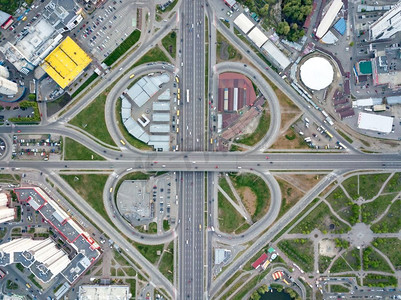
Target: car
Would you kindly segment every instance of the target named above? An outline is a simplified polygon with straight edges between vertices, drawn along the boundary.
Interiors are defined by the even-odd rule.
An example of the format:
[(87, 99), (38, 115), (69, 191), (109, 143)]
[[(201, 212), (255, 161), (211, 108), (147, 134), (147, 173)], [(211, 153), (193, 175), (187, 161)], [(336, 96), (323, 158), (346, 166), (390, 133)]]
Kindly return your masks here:
[(266, 155), (266, 159), (269, 159), (268, 155), (267, 157)]

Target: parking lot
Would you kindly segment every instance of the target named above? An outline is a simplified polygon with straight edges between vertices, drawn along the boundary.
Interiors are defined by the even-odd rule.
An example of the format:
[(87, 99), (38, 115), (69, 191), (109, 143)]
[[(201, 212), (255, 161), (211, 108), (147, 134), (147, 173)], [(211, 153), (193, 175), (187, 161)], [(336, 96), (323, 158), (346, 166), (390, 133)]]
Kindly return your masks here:
[(60, 155), (61, 148), (60, 141), (60, 136), (52, 135), (54, 136), (46, 135), (14, 135), (13, 140), (13, 150), (12, 155), (14, 159), (42, 160), (59, 160), (61, 156)]
[(103, 6), (97, 9), (91, 17), (86, 18), (71, 32), (71, 36), (76, 39), (86, 52), (91, 54), (100, 61), (102, 61), (123, 41), (136, 29), (137, 17), (137, 8), (135, 4), (122, 1), (109, 1)]

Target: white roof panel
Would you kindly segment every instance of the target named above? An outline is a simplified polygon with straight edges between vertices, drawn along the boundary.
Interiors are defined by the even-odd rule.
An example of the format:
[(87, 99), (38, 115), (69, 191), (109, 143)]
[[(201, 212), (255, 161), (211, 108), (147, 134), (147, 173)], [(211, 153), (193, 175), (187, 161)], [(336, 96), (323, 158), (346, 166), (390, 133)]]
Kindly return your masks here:
[(320, 90), (325, 88), (331, 84), (333, 80), (334, 74), (333, 68), (327, 59), (320, 57), (316, 56), (309, 59), (301, 65), (300, 70), (300, 76), (303, 83), (309, 88), (313, 90)]
[(334, 0), (331, 4), (325, 15), (321, 21), (316, 31), (316, 35), (319, 39), (323, 37), (329, 29), (336, 17), (338, 13), (343, 5), (343, 2), (340, 0)]
[(263, 46), (262, 49), (266, 51), (267, 53), (271, 58), (273, 60), (278, 64), (280, 68), (285, 69), (291, 62), (286, 55), (279, 50), (271, 41), (267, 41)]
[(261, 47), (268, 39), (266, 35), (257, 27), (255, 27), (250, 33), (249, 31), (248, 37), (254, 42), (257, 47)]
[(374, 114), (371, 114), (360, 112), (358, 118), (358, 128), (363, 129), (376, 131), (385, 133), (389, 133), (392, 131), (393, 119), (392, 117), (383, 116)]
[(234, 24), (242, 31), (246, 34), (255, 26), (254, 24), (245, 14), (241, 13), (234, 21)]

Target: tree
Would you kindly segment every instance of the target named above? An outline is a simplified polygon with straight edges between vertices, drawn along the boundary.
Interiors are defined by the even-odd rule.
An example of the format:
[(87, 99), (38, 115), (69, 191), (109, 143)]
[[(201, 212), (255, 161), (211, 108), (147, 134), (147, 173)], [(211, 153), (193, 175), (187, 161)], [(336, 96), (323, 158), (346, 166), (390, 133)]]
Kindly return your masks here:
[(286, 36), (290, 31), (290, 27), (288, 23), (285, 21), (283, 21), (279, 23), (276, 32), (277, 30), (277, 34)]
[(269, 4), (265, 4), (259, 11), (259, 13), (262, 17), (266, 17), (268, 14), (269, 8)]
[(36, 100), (36, 95), (32, 93), (31, 92), (28, 96), (28, 99), (32, 101)]

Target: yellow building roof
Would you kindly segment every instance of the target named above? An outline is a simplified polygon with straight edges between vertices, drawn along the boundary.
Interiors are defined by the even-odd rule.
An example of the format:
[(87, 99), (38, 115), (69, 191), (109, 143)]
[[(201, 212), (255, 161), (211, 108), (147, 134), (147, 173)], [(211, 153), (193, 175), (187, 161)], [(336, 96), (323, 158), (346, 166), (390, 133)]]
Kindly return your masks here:
[(61, 88), (65, 88), (67, 86), (89, 65), (92, 60), (69, 36), (64, 41), (51, 52), (45, 59), (41, 66), (49, 75)]

